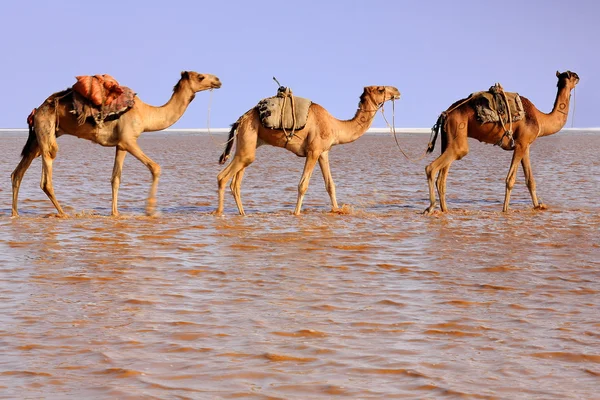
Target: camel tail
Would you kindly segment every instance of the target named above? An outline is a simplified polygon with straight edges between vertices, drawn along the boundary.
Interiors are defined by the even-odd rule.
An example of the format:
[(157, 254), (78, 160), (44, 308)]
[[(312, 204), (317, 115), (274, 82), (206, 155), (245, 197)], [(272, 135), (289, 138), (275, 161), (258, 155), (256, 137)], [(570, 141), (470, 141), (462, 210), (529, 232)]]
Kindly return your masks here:
[(226, 147), (219, 160), (219, 164), (224, 164), (228, 159), (230, 155), (233, 146), (235, 133), (239, 125), (239, 120), (234, 123), (231, 126), (227, 143), (226, 142)]
[(444, 125), (446, 117), (446, 113), (445, 112), (441, 114), (440, 115), (431, 130), (431, 132), (433, 136), (432, 140), (429, 142), (428, 147), (426, 151), (428, 153), (432, 153), (435, 147), (435, 143), (437, 139), (438, 134), (442, 132), (442, 140), (443, 142), (444, 129)]
[(21, 155), (23, 157), (29, 156), (34, 150), (36, 146), (37, 142), (34, 126), (34, 116), (36, 109), (34, 108), (27, 118), (27, 122), (29, 130), (28, 138), (25, 145), (22, 150)]

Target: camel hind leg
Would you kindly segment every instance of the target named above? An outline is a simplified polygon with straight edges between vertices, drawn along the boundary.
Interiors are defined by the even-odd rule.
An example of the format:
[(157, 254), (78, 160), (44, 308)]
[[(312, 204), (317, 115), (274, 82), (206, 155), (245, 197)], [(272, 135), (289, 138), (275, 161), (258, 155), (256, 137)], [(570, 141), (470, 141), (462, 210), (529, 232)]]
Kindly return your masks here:
[(244, 169), (254, 161), (254, 156), (248, 156), (244, 157), (236, 152), (236, 154), (228, 166), (220, 172), (217, 178), (218, 184), (218, 206), (215, 215), (219, 216), (223, 214), (224, 204), (225, 188), (229, 180), (233, 178), (231, 185), (231, 189), (240, 215), (244, 216), (245, 214), (241, 200), (241, 184)]
[(18, 217), (18, 198), (20, 186), (25, 173), (31, 165), (32, 161), (40, 155), (40, 149), (35, 136), (28, 138), (28, 142), (23, 151), (23, 155), (21, 160), (11, 175), (12, 187), (12, 217)]
[(440, 169), (436, 182), (437, 189), (440, 202), (440, 207), (442, 212), (447, 212), (446, 195), (446, 185), (448, 173), (449, 173), (450, 165)]
[(223, 214), (224, 204), (225, 188), (229, 180), (234, 178), (230, 186), (240, 215), (245, 215), (241, 199), (241, 184), (245, 168), (251, 164), (255, 159), (258, 140), (258, 126), (249, 118), (242, 117), (237, 129), (236, 144), (235, 155), (229, 164), (219, 173), (217, 178), (218, 184), (218, 206), (214, 213), (215, 215), (219, 216)]
[[(58, 217), (62, 217), (66, 216), (56, 197), (54, 192), (52, 179), (53, 171), (53, 162), (56, 156), (55, 152), (42, 151), (42, 174), (41, 179), (40, 186), (54, 205), (58, 213)], [(56, 145), (56, 151), (58, 148)]]
[[(468, 154), (468, 149), (467, 137), (455, 137), (453, 141), (449, 144), (440, 156), (425, 168), (428, 181), (428, 185), (430, 200), (430, 205), (424, 212), (425, 216), (431, 214), (435, 208), (436, 202), (435, 189), (437, 188), (440, 199), (440, 205), (443, 212), (447, 211), (446, 201), (445, 197), (446, 193), (446, 182), (450, 166), (455, 160), (459, 160)], [(436, 182), (434, 186), (434, 178)]]
[(58, 145), (56, 141), (57, 117), (53, 107), (40, 107), (34, 117), (34, 123), (36, 136), (42, 159), (42, 171), (40, 185), (41, 188), (53, 204), (57, 211), (60, 218), (66, 216), (55, 195), (53, 185), (53, 162), (56, 157), (58, 150)]
[(240, 215), (245, 215), (241, 199), (241, 186), (245, 169), (243, 168), (233, 175), (231, 182), (230, 188), (239, 211)]
[[(457, 159), (456, 153), (449, 148), (447, 150), (425, 168), (428, 184), (430, 203), (429, 207), (427, 207), (423, 214), (428, 215), (432, 213), (436, 205), (436, 196), (435, 191), (437, 186), (439, 196), (442, 209), (442, 211), (447, 211), (445, 196), (445, 184), (449, 168), (452, 162)], [(436, 184), (434, 186), (434, 179), (436, 180)]]

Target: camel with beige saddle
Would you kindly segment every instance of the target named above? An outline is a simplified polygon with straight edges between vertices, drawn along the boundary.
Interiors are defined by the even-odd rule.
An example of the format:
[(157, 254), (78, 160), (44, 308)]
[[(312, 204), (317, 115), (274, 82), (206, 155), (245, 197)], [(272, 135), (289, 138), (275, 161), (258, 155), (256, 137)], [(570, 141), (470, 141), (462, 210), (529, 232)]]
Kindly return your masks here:
[(319, 163), (333, 211), (339, 210), (334, 184), (329, 165), (329, 152), (332, 146), (353, 142), (362, 136), (369, 128), (376, 114), (387, 100), (400, 99), (400, 93), (397, 88), (390, 86), (368, 86), (363, 89), (357, 111), (351, 120), (337, 120), (324, 107), (305, 99), (294, 97), (288, 89), (281, 86), (277, 97), (263, 100), (240, 117), (232, 126), (226, 148), (219, 161), (222, 165), (228, 158), (235, 139), (236, 143), (235, 155), (232, 160), (218, 175), (218, 204), (215, 214), (222, 215), (224, 207), (224, 195), (226, 183), (231, 179), (231, 190), (240, 215), (245, 215), (241, 199), (241, 184), (245, 169), (254, 161), (257, 147), (267, 144), (272, 146), (284, 148), (300, 157), (306, 158), (303, 172), (298, 187), (298, 195), (294, 215), (300, 214), (303, 199), (307, 191), (310, 179), (317, 162)]

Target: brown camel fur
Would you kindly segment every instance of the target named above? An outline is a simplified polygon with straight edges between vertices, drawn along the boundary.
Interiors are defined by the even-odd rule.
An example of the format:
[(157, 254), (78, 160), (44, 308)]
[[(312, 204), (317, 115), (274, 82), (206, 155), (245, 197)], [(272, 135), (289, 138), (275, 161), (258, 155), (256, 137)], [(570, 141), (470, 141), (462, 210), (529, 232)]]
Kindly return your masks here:
[(224, 193), (227, 182), (232, 178), (231, 189), (240, 214), (245, 215), (241, 200), (240, 189), (245, 168), (254, 161), (256, 148), (264, 144), (285, 148), (300, 157), (306, 157), (303, 173), (298, 188), (298, 196), (294, 214), (298, 215), (315, 166), (318, 160), (324, 178), (326, 189), (330, 197), (333, 211), (338, 210), (334, 183), (331, 175), (329, 163), (329, 150), (335, 145), (353, 142), (363, 135), (370, 126), (377, 112), (386, 101), (401, 98), (398, 89), (388, 86), (370, 86), (364, 88), (356, 115), (350, 120), (344, 121), (336, 119), (323, 107), (313, 102), (310, 106), (306, 126), (297, 132), (289, 139), (284, 131), (265, 128), (261, 125), (257, 107), (252, 108), (238, 119), (232, 126), (227, 147), (219, 160), (222, 165), (226, 161), (230, 153), (235, 134), (237, 130), (237, 142), (235, 154), (230, 164), (218, 174), (218, 207), (215, 214), (222, 215), (224, 206)]
[(160, 108), (146, 104), (136, 96), (134, 106), (116, 120), (105, 121), (102, 127), (89, 122), (79, 126), (76, 116), (69, 112), (72, 108), (72, 93), (71, 89), (51, 95), (34, 113), (27, 142), (22, 151), (22, 159), (11, 176), (13, 193), (12, 206), (12, 217), (18, 216), (17, 203), (20, 184), (26, 171), (34, 159), (40, 155), (42, 156), (42, 166), (41, 187), (55, 206), (59, 216), (66, 216), (54, 194), (52, 182), (52, 164), (59, 149), (55, 139), (62, 134), (67, 134), (91, 141), (107, 147), (117, 147), (112, 178), (112, 216), (118, 216), (117, 200), (123, 164), (127, 151), (149, 168), (152, 175), (152, 183), (147, 203), (146, 212), (149, 216), (154, 213), (156, 191), (161, 170), (158, 164), (145, 155), (137, 143), (138, 137), (144, 132), (164, 130), (174, 124), (183, 114), (197, 92), (222, 87), (218, 77), (208, 74), (202, 74), (191, 71), (184, 71), (174, 89), (170, 100)]
[(434, 179), (437, 175), (436, 184), (442, 212), (448, 211), (445, 196), (448, 171), (452, 162), (460, 159), (468, 153), (468, 136), (489, 144), (498, 144), (505, 150), (514, 150), (513, 155), (506, 181), (506, 189), (503, 209), (503, 213), (508, 211), (511, 192), (514, 187), (519, 161), (523, 168), (526, 183), (535, 209), (546, 209), (545, 205), (539, 202), (536, 192), (536, 186), (531, 169), (529, 147), (538, 137), (551, 135), (561, 130), (567, 121), (571, 92), (579, 81), (578, 75), (573, 72), (568, 71), (561, 73), (557, 72), (558, 84), (558, 90), (552, 111), (548, 114), (542, 113), (526, 98), (521, 96), (525, 114), (524, 119), (512, 123), (514, 144), (510, 141), (500, 123), (488, 123), (482, 124), (477, 121), (474, 108), (470, 103), (469, 99), (463, 99), (456, 102), (446, 111), (440, 115), (432, 144), (427, 152), (432, 152), (434, 147), (438, 132), (441, 131), (442, 153), (439, 157), (426, 167), (430, 199), (430, 204), (423, 214), (431, 214), (436, 204), (434, 184)]

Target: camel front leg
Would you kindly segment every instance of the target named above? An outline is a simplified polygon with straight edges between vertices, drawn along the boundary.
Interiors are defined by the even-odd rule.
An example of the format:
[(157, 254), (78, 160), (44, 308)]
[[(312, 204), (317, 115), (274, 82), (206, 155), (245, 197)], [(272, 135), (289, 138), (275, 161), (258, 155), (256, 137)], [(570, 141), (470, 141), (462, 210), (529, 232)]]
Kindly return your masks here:
[(118, 208), (118, 193), (120, 185), (121, 179), (122, 169), (125, 157), (126, 157), (127, 151), (117, 146), (114, 165), (111, 182), (112, 190), (112, 211), (111, 215), (115, 217), (119, 215)]
[(230, 188), (232, 192), (234, 198), (240, 215), (244, 216), (245, 214), (242, 203), (241, 198), (241, 186), (245, 169), (246, 168), (242, 168), (234, 175), (231, 184)]
[(58, 213), (58, 217), (65, 217), (66, 215), (55, 197), (52, 180), (52, 175), (53, 157), (47, 152), (42, 155), (42, 175), (40, 185), (42, 189), (46, 194), (49, 198), (55, 207)]
[[(236, 155), (227, 167), (226, 167), (219, 173), (217, 178), (218, 184), (218, 205), (217, 210), (213, 213), (218, 216), (223, 215), (224, 205), (225, 188), (228, 182), (233, 176), (235, 181), (237, 173), (245, 169), (246, 165), (238, 155)], [(232, 180), (231, 189), (237, 205), (240, 215), (245, 215), (243, 208), (241, 205), (241, 196), (236, 197), (236, 189), (235, 182)], [(239, 195), (240, 188), (238, 185), (237, 190)], [(241, 180), (239, 180), (239, 184), (241, 187)]]
[(511, 192), (514, 186), (516, 180), (516, 176), (518, 169), (518, 165), (523, 157), (523, 153), (522, 147), (517, 145), (514, 151), (510, 167), (507, 176), (506, 181), (506, 185), (505, 198), (503, 206), (503, 212), (507, 212), (509, 207)]
[(318, 159), (324, 180), (326, 189), (329, 195), (331, 202), (333, 212), (339, 210), (338, 203), (337, 204), (335, 185), (331, 174), (329, 160), (328, 156), (330, 151), (326, 151), (321, 154)]
[(298, 186), (298, 196), (297, 203), (295, 208), (294, 215), (299, 215), (304, 197), (309, 185), (310, 180), (318, 159), (319, 157), (313, 152), (309, 152), (307, 156), (302, 176)]
[(139, 146), (135, 143), (130, 143), (126, 145), (126, 150), (145, 165), (150, 171), (152, 175), (152, 183), (147, 201), (146, 212), (147, 215), (150, 216), (154, 214), (156, 202), (156, 196), (158, 183), (161, 172), (161, 169), (159, 165), (147, 156), (144, 153)]
[(530, 155), (529, 148), (528, 146), (523, 155), (521, 162), (527, 186), (530, 193), (534, 209), (542, 209), (542, 210), (547, 208), (544, 204), (540, 203), (536, 191), (536, 184), (532, 172), (530, 161)]
[(34, 150), (29, 152), (26, 156), (23, 157), (11, 175), (12, 187), (12, 217), (18, 217), (18, 196), (21, 183), (25, 173), (31, 164), (34, 159), (39, 155), (39, 148), (37, 145)]

